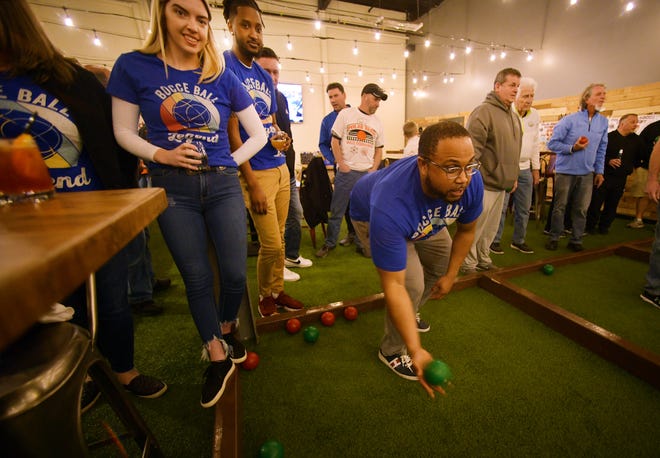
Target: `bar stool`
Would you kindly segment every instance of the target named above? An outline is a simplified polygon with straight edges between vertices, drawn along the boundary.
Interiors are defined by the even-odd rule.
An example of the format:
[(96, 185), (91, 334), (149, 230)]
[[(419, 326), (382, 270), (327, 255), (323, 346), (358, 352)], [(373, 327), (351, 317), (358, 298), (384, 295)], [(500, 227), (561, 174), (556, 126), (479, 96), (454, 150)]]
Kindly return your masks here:
[(82, 387), (88, 372), (110, 405), (139, 446), (143, 449), (143, 456), (163, 456), (153, 435), (119, 384), (106, 361), (94, 347), (87, 331), (68, 322), (35, 326), (19, 340), (0, 353), (0, 440), (4, 456), (20, 457), (66, 456), (77, 457), (90, 455), (84, 439), (81, 424), (80, 404)]

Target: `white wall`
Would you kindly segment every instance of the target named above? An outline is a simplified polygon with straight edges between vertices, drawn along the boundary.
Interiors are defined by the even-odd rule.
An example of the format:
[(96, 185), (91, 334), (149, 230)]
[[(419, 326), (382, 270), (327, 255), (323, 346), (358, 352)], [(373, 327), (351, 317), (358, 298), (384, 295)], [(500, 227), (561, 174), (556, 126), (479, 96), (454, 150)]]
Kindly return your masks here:
[[(282, 67), (280, 82), (304, 84), (304, 123), (293, 125), (294, 145), (298, 153), (318, 150), (318, 137), (321, 120), (331, 109), (324, 89), (329, 82), (338, 81), (345, 86), (349, 104), (359, 105), (361, 87), (370, 82), (376, 82), (392, 93), (386, 102), (382, 102), (377, 114), (384, 123), (386, 135), (386, 150), (403, 148), (402, 126), (405, 121), (405, 60), (402, 53), (406, 43), (404, 35), (393, 33), (383, 33), (381, 40), (376, 44), (371, 30), (332, 24), (327, 25), (319, 32), (314, 30), (312, 21), (265, 15), (264, 43), (280, 54)], [(124, 1), (120, 0), (70, 0), (66, 2), (59, 0), (35, 0), (29, 2), (52, 41), (68, 55), (76, 57), (83, 64), (112, 65), (120, 54), (140, 47), (148, 29), (149, 15), (147, 0)], [(225, 26), (222, 10), (214, 8), (212, 25), (218, 46), (224, 50)], [(74, 28), (63, 26), (63, 2), (69, 9), (69, 13), (76, 23)], [(95, 28), (103, 46), (97, 47), (92, 44), (94, 33)], [(353, 56), (354, 39), (359, 41), (359, 55)], [(349, 11), (352, 6), (338, 2), (332, 2)], [(287, 34), (293, 46), (292, 52), (287, 50)], [(319, 69), (322, 60), (327, 73), (320, 75)], [(391, 78), (393, 68), (399, 73), (396, 81)], [(357, 71), (361, 64), (364, 76), (358, 78)], [(305, 81), (308, 71), (311, 78), (310, 84)], [(385, 83), (377, 81), (382, 73)], [(344, 84), (344, 73), (350, 80)]]
[[(448, 37), (454, 36), (454, 40), (437, 38), (428, 50), (416, 39), (417, 49), (409, 60), (409, 72), (423, 68), (434, 73), (425, 89), (428, 97), (419, 100), (409, 96), (406, 107), (408, 118), (454, 113), (470, 110), (480, 103), (492, 87), (494, 76), (503, 67), (516, 67), (525, 75), (535, 78), (539, 84), (535, 99), (543, 99), (579, 94), (590, 82), (605, 82), (611, 89), (660, 81), (660, 0), (637, 0), (635, 9), (629, 13), (622, 13), (626, 0), (579, 0), (575, 6), (569, 6), (569, 0), (446, 0), (423, 19), (436, 34)], [(534, 61), (527, 62), (522, 52), (509, 52), (506, 59), (489, 62), (487, 49), (476, 50), (468, 57), (457, 48), (457, 57), (454, 62), (448, 60), (449, 47), (452, 43), (462, 47), (460, 39), (466, 37), (488, 43), (507, 44), (514, 47), (534, 49)], [(453, 84), (442, 84), (441, 72), (455, 72), (464, 74), (456, 76)]]

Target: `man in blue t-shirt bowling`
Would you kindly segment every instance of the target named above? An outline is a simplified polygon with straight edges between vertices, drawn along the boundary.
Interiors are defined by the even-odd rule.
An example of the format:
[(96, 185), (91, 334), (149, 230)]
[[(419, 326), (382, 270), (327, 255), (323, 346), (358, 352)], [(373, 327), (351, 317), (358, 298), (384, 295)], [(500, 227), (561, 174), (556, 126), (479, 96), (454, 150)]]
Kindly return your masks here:
[[(420, 138), (418, 155), (397, 161), (394, 165), (363, 177), (356, 184), (351, 194), (350, 213), (357, 235), (365, 247), (370, 246), (373, 261), (379, 274), (386, 302), (385, 335), (380, 343), (379, 359), (398, 375), (409, 380), (418, 380), (432, 397), (436, 391), (444, 394), (442, 387), (429, 385), (422, 376), (423, 369), (434, 359), (421, 345), (416, 318), (418, 308), (430, 298), (439, 299), (449, 293), (473, 241), (476, 221), (482, 210), (483, 184), (470, 135), (465, 128), (454, 122), (442, 122), (426, 128)], [(454, 222), (458, 225), (453, 241), (446, 227)]]

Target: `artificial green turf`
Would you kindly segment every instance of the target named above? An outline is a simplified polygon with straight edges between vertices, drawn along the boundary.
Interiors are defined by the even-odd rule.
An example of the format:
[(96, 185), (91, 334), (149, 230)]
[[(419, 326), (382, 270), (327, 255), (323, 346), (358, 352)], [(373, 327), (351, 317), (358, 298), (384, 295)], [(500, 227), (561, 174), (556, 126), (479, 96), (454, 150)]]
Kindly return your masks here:
[(579, 264), (556, 267), (553, 276), (543, 275), (540, 271), (510, 279), (511, 282), (551, 301), (557, 305), (587, 320), (655, 353), (660, 355), (660, 314), (657, 309), (640, 300), (639, 295), (645, 282), (645, 276), (648, 266), (641, 262), (616, 256), (612, 256)]
[(362, 314), (354, 323), (339, 319), (333, 328), (321, 328), (321, 339), (313, 346), (304, 342), (300, 334), (291, 336), (283, 331), (264, 335), (258, 347), (262, 362), (256, 371), (240, 374), (244, 396), (244, 456), (255, 456), (261, 443), (272, 438), (283, 443), (287, 457), (475, 456), (656, 456), (660, 447), (655, 435), (660, 415), (660, 393), (647, 384), (603, 360), (482, 290), (470, 289), (452, 294), (443, 301), (432, 301), (423, 308), (423, 316), (431, 322), (432, 330), (422, 336), (424, 346), (451, 365), (455, 379), (448, 396), (431, 400), (416, 383), (397, 378), (376, 356), (384, 312), (380, 310)]
[[(294, 378), (263, 378), (270, 370), (309, 348), (283, 334), (263, 335), (261, 344), (251, 347), (259, 352), (263, 361), (255, 373), (243, 374), (244, 438), (247, 445), (245, 456), (254, 456), (254, 447), (267, 437), (289, 438), (288, 432), (305, 432), (295, 440), (312, 445), (297, 455), (289, 442), (286, 456), (341, 456), (332, 451), (324, 455), (316, 452), (316, 444), (352, 441), (349, 456), (449, 456), (445, 449), (456, 455), (522, 455), (535, 447), (558, 439), (558, 426), (544, 431), (537, 425), (536, 413), (563, 409), (563, 393), (551, 389), (552, 399), (524, 402), (530, 391), (516, 389), (516, 383), (530, 384), (525, 368), (537, 370), (535, 361), (539, 354), (535, 333), (554, 335), (554, 345), (572, 350), (552, 365), (553, 372), (540, 371), (540, 378), (572, 380), (574, 361), (599, 359), (583, 350), (571, 356), (575, 345), (525, 317), (532, 331), (511, 341), (506, 330), (492, 324), (521, 314), (477, 289), (451, 294), (437, 305), (431, 303), (422, 313), (432, 321), (433, 330), (422, 338), (426, 345), (449, 362), (456, 376), (456, 387), (448, 398), (431, 402), (419, 388), (392, 375), (375, 357), (382, 330), (382, 311), (363, 313), (355, 324), (344, 324), (341, 318), (332, 330), (321, 329), (322, 335), (314, 350), (319, 350), (317, 358), (301, 360), (305, 369)], [(143, 372), (163, 378), (170, 390), (160, 400), (134, 400), (158, 439), (167, 457), (205, 457), (211, 455), (213, 410), (198, 406), (205, 363), (198, 361), (201, 343), (189, 313), (182, 281), (156, 225), (152, 225), (151, 249), (156, 276), (172, 278), (172, 288), (154, 298), (167, 309), (161, 317), (136, 318), (136, 365)], [(356, 254), (353, 247), (337, 247), (326, 259), (315, 259), (308, 230), (304, 228), (301, 253), (315, 262), (311, 269), (298, 269), (302, 281), (285, 284), (287, 292), (310, 306), (366, 296), (381, 291), (372, 262)], [(559, 429), (586, 429), (603, 440), (604, 446), (594, 450), (601, 452), (616, 439), (625, 445), (654, 437), (642, 423), (639, 435), (630, 430), (643, 419), (650, 425), (658, 425), (657, 415), (649, 420), (630, 414), (637, 406), (636, 396), (649, 392), (648, 385), (633, 378), (637, 395), (620, 388), (602, 403), (610, 405), (609, 415), (629, 422), (619, 435), (594, 420), (592, 424), (579, 412), (574, 413), (579, 421), (567, 423)], [(493, 255), (494, 263), (505, 267), (568, 253), (563, 240), (555, 253), (543, 249), (542, 225), (530, 220), (527, 242), (537, 253), (525, 256), (508, 248), (512, 227), (507, 221), (503, 243), (506, 255)], [(616, 221), (609, 235), (585, 238), (586, 249), (654, 236), (652, 226), (639, 230), (626, 229), (624, 219)], [(94, 437), (101, 437), (100, 421), (113, 415), (103, 403), (83, 416), (84, 428)], [(407, 435), (391, 433), (414, 417), (430, 418), (439, 429), (424, 428)], [(571, 454), (578, 435), (568, 432), (566, 441), (551, 446), (549, 450), (570, 455), (596, 456), (583, 449)], [(469, 329), (459, 321), (445, 330), (447, 319), (459, 310), (469, 313)], [(624, 385), (620, 371), (601, 361), (607, 367), (602, 376)], [(296, 402), (298, 410), (312, 412), (311, 418), (288, 417), (287, 407)], [(580, 400), (581, 392), (569, 398), (578, 405), (599, 406), (602, 398)], [(464, 293), (480, 307), (451, 306)], [(524, 414), (532, 428), (496, 414), (502, 410), (514, 418)], [(373, 434), (380, 444), (371, 449), (356, 438)], [(249, 258), (250, 293), (255, 296), (254, 265), (256, 258)], [(319, 371), (325, 384), (318, 384), (307, 377), (312, 368)], [(530, 343), (534, 346), (515, 358), (507, 352)], [(580, 374), (586, 379), (575, 384), (600, 383), (597, 376)], [(346, 394), (370, 401), (366, 404), (344, 401)], [(659, 412), (656, 391), (645, 400)], [(94, 452), (94, 456), (117, 456), (111, 448)], [(508, 432), (510, 436), (503, 446), (494, 431)], [(469, 437), (450, 449), (450, 441), (459, 434)], [(501, 376), (492, 371), (503, 364), (512, 372)], [(350, 343), (339, 351), (332, 341)], [(421, 448), (409, 448), (412, 440), (421, 441)], [(323, 244), (322, 232), (317, 227), (317, 244)], [(289, 342), (293, 347), (283, 350), (278, 346)], [(496, 314), (487, 313), (493, 300)], [(542, 359), (560, 358), (551, 352)], [(623, 444), (612, 447), (612, 451), (621, 451)], [(514, 438), (520, 442), (520, 449), (511, 442)], [(464, 397), (474, 391), (479, 397)], [(447, 416), (435, 418), (438, 410)], [(567, 393), (574, 391), (561, 382)], [(465, 328), (460, 336), (451, 333)], [(347, 365), (337, 370), (337, 362)], [(621, 439), (627, 432), (631, 440)], [(541, 436), (538, 443), (532, 433)], [(399, 439), (405, 447), (396, 446)]]

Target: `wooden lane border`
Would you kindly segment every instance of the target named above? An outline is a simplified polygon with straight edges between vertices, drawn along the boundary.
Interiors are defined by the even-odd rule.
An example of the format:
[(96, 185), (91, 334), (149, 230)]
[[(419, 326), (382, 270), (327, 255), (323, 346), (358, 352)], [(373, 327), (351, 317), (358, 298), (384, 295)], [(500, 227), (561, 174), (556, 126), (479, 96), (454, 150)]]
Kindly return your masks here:
[[(660, 390), (660, 356), (582, 318), (523, 288), (508, 282), (505, 278), (536, 270), (543, 264), (543, 260), (521, 268), (510, 269), (504, 272), (487, 273), (479, 277), (479, 286), (489, 292), (586, 348), (650, 384)], [(597, 258), (623, 250), (624, 253), (636, 252), (637, 248), (626, 245), (575, 254), (551, 260), (554, 265), (563, 265)], [(648, 262), (648, 252), (646, 252), (646, 262)]]
[(213, 451), (212, 456), (215, 458), (240, 458), (243, 456), (242, 429), (243, 425), (239, 376), (238, 373), (240, 369), (237, 367), (227, 383), (225, 391), (215, 407), (215, 417), (213, 433)]

